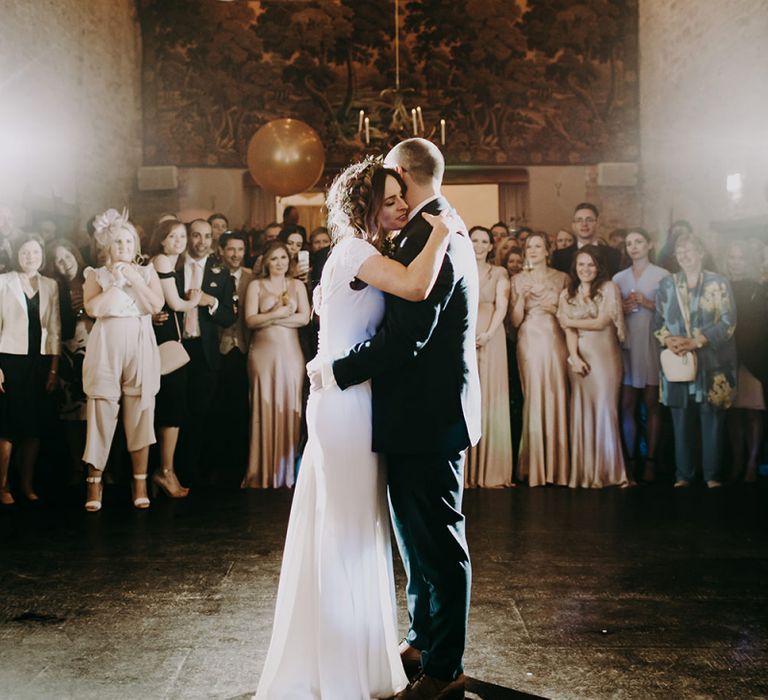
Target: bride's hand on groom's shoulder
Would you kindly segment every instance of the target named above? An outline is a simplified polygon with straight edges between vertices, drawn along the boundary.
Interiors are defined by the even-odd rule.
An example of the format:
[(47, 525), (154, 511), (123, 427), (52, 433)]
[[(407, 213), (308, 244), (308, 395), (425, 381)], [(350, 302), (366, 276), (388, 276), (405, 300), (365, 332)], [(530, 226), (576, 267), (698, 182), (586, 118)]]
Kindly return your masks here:
[(465, 229), (464, 223), (454, 208), (442, 211), (439, 215), (432, 215), (422, 211), (422, 217), (431, 225), (433, 229), (432, 233), (444, 237), (453, 232), (464, 235)]
[(456, 229), (456, 226), (451, 216), (451, 211), (447, 212), (442, 212), (438, 215), (433, 215), (426, 212), (422, 212), (422, 216), (432, 227), (431, 235), (443, 238), (449, 235), (451, 231)]

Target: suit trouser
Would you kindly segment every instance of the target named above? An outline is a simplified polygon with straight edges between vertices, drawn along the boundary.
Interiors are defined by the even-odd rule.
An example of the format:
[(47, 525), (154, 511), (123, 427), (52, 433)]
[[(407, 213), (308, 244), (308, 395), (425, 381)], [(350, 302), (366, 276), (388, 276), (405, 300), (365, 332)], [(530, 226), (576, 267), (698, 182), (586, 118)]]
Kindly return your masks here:
[(220, 475), (225, 476), (233, 486), (239, 486), (247, 466), (249, 439), (249, 385), (247, 373), (247, 355), (235, 348), (225, 354), (221, 354), (217, 380), (216, 394), (214, 402), (214, 423), (216, 434), (217, 451), (219, 458), (218, 470)]
[(695, 422), (698, 413), (700, 422), (702, 447), (702, 465), (703, 477), (705, 481), (718, 479), (722, 452), (724, 412), (705, 401), (698, 404), (690, 400), (686, 407), (670, 409), (673, 421), (677, 480), (691, 481), (696, 473), (693, 459), (694, 443), (696, 436)]
[(181, 459), (175, 460), (180, 465), (180, 473), (183, 477), (182, 481), (188, 481), (197, 486), (202, 479), (203, 465), (212, 459), (214, 445), (218, 440), (213, 423), (212, 408), (216, 391), (218, 372), (210, 367), (204, 353), (201, 338), (184, 339), (183, 344), (190, 357), (188, 365), (187, 386), (188, 409), (186, 423), (181, 427), (178, 451)]
[[(87, 431), (83, 461), (99, 470), (103, 470), (106, 466), (118, 419), (120, 408), (120, 401), (116, 399), (96, 398), (88, 397), (86, 405)], [(124, 394), (122, 398), (123, 422), (129, 452), (134, 452), (155, 443), (155, 435), (153, 423), (155, 397), (146, 408), (141, 409), (141, 396)]]
[(407, 601), (411, 625), (407, 637), (409, 644), (422, 651), (422, 666), (426, 674), (444, 680), (451, 680), (462, 672), (471, 584), (471, 568), (465, 533), (465, 520), (461, 510), (465, 453), (454, 452), (438, 454), (412, 455), (387, 455), (389, 498), (398, 545), (407, 575)]

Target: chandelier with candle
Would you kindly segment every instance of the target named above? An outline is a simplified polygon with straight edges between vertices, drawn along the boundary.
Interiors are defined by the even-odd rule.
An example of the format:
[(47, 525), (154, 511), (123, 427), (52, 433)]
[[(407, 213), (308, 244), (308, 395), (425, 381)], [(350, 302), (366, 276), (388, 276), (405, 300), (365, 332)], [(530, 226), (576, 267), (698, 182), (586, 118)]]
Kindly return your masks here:
[[(437, 141), (438, 137), (441, 146), (446, 146), (446, 119), (440, 118), (438, 126), (432, 127), (428, 134), (426, 131), (421, 106), (414, 107), (408, 110), (405, 103), (405, 91), (401, 90), (400, 75), (400, 42), (399, 35), (400, 23), (399, 0), (395, 0), (395, 7), (394, 20), (395, 24), (394, 41), (395, 71), (395, 88), (383, 90), (379, 96), (392, 101), (392, 109), (390, 123), (379, 130), (386, 134), (387, 139), (394, 137), (399, 140), (405, 137), (416, 136)], [(358, 115), (357, 136), (366, 146), (370, 145), (372, 128), (371, 120), (364, 109), (360, 109)]]

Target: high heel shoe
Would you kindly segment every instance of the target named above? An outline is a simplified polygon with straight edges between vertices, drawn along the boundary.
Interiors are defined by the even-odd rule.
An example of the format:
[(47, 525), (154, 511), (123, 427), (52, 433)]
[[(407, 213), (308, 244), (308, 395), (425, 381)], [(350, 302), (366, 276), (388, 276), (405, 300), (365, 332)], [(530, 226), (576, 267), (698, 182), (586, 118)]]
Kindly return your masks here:
[(189, 488), (184, 487), (180, 484), (176, 475), (172, 469), (164, 468), (154, 473), (152, 477), (153, 497), (157, 494), (158, 489), (162, 490), (169, 498), (185, 498), (189, 492)]
[(101, 486), (102, 478), (101, 476), (97, 476), (93, 477), (87, 477), (85, 481), (89, 484), (98, 484), (98, 499), (94, 499), (86, 501), (85, 506), (85, 510), (89, 512), (96, 512), (100, 510), (102, 506), (103, 487)]
[[(140, 509), (145, 509), (149, 508), (150, 504), (150, 499), (146, 496), (135, 496), (135, 484), (133, 488), (134, 494), (133, 504), (135, 508)], [(133, 477), (134, 481), (146, 481), (147, 477), (146, 473), (142, 474), (134, 474)]]

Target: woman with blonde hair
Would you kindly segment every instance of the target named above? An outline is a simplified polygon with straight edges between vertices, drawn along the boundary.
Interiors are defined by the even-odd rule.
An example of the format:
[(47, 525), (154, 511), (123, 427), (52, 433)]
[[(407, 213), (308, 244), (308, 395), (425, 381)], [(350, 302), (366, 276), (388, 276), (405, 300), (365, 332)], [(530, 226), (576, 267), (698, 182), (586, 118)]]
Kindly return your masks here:
[(164, 302), (161, 284), (154, 268), (136, 265), (141, 249), (137, 232), (126, 214), (109, 209), (94, 220), (96, 244), (107, 254), (106, 266), (86, 269), (83, 294), (85, 311), (95, 322), (88, 340), (83, 368), (83, 383), (86, 396), (87, 427), (86, 444), (83, 459), (88, 466), (86, 511), (101, 510), (102, 490), (101, 483), (121, 407), (133, 475), (133, 505), (139, 509), (149, 508), (146, 487), (149, 446), (155, 442), (153, 422), (155, 399), (160, 383), (160, 359), (150, 317), (161, 310)]
[(517, 356), (524, 397), (523, 426), (518, 459), (518, 475), (532, 486), (550, 484), (567, 485), (569, 480), (568, 411), (568, 385), (566, 371), (567, 353), (564, 334), (556, 318), (559, 295), (566, 286), (568, 276), (548, 266), (550, 246), (547, 236), (537, 231), (527, 235), (524, 246), (526, 269), (512, 278), (510, 296), (511, 322), (517, 331)]

